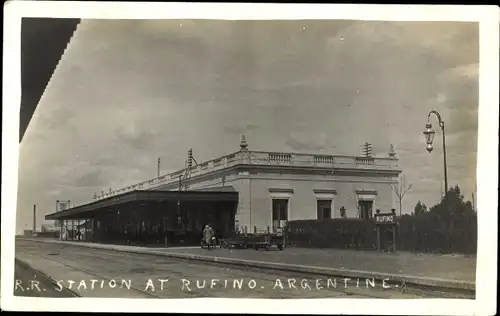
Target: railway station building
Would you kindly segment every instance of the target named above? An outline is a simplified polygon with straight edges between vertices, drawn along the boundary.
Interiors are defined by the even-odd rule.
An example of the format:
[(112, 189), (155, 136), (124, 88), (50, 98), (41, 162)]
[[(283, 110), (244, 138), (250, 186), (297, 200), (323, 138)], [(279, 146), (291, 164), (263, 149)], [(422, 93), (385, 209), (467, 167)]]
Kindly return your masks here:
[(164, 239), (198, 243), (205, 224), (210, 224), (220, 237), (234, 232), (275, 231), (291, 220), (345, 218), (372, 219), (376, 209), (387, 211), (393, 208), (394, 198), (391, 185), (396, 183), (401, 170), (397, 166), (398, 161), (392, 148), (386, 157), (313, 154), (255, 151), (250, 150), (243, 135), (237, 152), (197, 164), (190, 149), (184, 169), (117, 190), (103, 193), (90, 203), (47, 215), (45, 219), (60, 221), (63, 228), (77, 221), (83, 232), (81, 239), (99, 242), (109, 242), (140, 241), (147, 244), (164, 243)]

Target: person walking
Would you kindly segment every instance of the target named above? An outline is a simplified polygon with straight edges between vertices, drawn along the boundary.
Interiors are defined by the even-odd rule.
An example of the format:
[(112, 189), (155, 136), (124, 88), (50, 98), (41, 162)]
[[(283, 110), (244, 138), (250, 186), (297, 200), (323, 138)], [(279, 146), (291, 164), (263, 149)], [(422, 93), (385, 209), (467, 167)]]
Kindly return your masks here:
[(213, 231), (211, 227), (207, 224), (204, 229), (203, 231), (203, 235), (204, 241), (210, 251), (211, 247), (212, 239), (213, 235)]

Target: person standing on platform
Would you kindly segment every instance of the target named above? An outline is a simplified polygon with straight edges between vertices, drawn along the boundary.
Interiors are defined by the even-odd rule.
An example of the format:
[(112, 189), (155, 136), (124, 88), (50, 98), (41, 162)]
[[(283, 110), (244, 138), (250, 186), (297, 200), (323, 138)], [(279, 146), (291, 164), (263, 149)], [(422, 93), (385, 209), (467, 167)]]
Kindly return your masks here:
[(207, 224), (204, 229), (203, 231), (203, 235), (205, 243), (210, 251), (211, 248), (212, 239), (213, 235), (213, 231), (211, 227)]

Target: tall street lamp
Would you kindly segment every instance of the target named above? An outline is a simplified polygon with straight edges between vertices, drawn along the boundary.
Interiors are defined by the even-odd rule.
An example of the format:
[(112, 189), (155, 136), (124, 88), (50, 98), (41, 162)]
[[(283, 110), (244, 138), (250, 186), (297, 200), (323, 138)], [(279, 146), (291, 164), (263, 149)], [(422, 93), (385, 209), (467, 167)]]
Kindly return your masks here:
[(445, 193), (445, 198), (448, 190), (447, 171), (446, 153), (445, 132), (444, 123), (439, 113), (435, 110), (431, 110), (428, 115), (428, 120), (425, 131), (422, 133), (425, 135), (427, 144), (426, 149), (430, 154), (433, 149), (433, 141), (435, 132), (432, 128), (430, 121), (431, 114), (435, 114), (438, 119), (440, 127), (442, 131), (443, 152), (444, 164), (444, 171)]

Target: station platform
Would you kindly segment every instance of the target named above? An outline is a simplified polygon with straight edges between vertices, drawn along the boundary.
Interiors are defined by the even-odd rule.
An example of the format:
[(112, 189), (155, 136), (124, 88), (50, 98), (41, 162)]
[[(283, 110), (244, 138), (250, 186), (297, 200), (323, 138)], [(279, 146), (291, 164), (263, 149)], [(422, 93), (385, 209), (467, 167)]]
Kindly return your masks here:
[(166, 248), (155, 248), (63, 241), (47, 239), (31, 239), (30, 240), (41, 242), (55, 243), (126, 252), (167, 256), (185, 259), (217, 262), (226, 264), (243, 265), (250, 267), (265, 268), (291, 271), (289, 272), (341, 275), (347, 277), (390, 279), (420, 285), (469, 290), (475, 290), (476, 260), (475, 256), (460, 255), (420, 254), (405, 252), (388, 253), (372, 251), (333, 249), (285, 248), (282, 252), (277, 249), (255, 251), (251, 249), (224, 249), (218, 248), (209, 250), (198, 247)]

